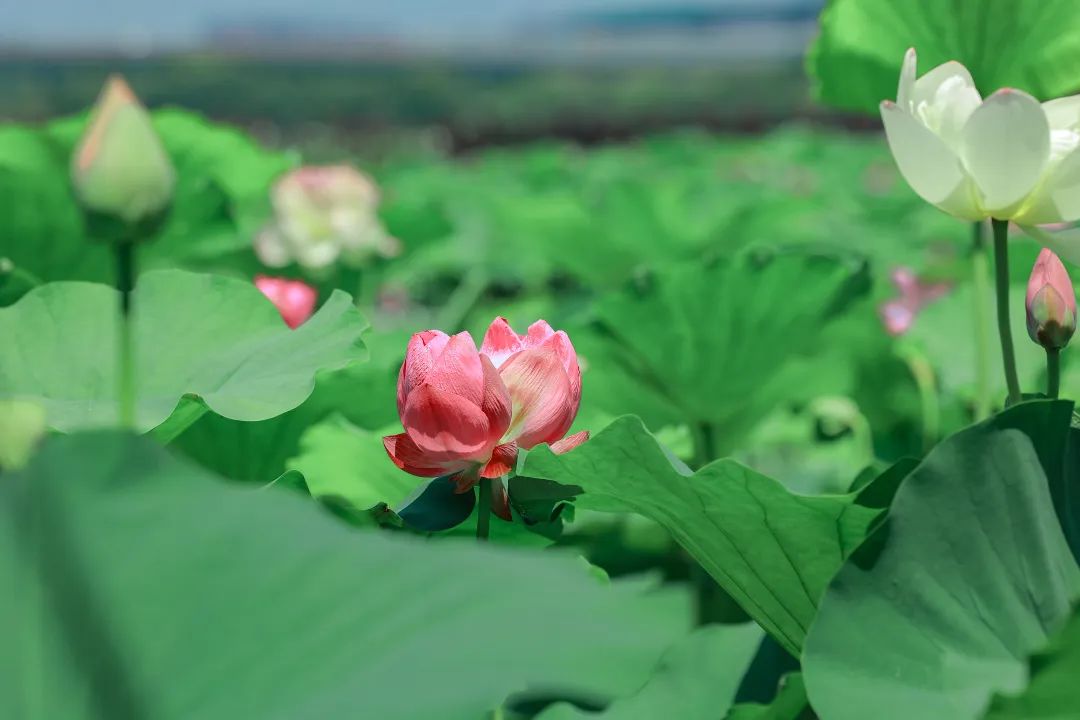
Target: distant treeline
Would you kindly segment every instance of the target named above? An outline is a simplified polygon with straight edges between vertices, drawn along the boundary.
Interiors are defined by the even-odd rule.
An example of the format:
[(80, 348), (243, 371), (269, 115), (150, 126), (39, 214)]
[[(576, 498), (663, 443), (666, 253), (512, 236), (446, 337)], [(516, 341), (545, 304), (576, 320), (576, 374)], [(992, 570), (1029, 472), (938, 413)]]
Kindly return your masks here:
[(109, 72), (123, 73), (149, 105), (179, 105), (241, 124), (268, 124), (289, 135), (315, 123), (348, 132), (405, 127), (444, 126), (456, 144), (464, 145), (552, 134), (586, 140), (692, 123), (738, 130), (753, 130), (781, 119), (811, 113), (803, 68), (797, 60), (704, 67), (671, 66), (572, 66), (483, 63), (451, 63), (432, 60), (363, 60), (257, 59), (216, 55), (187, 55), (139, 59), (98, 57), (57, 59), (20, 57), (0, 57), (0, 120), (38, 120), (87, 108)]

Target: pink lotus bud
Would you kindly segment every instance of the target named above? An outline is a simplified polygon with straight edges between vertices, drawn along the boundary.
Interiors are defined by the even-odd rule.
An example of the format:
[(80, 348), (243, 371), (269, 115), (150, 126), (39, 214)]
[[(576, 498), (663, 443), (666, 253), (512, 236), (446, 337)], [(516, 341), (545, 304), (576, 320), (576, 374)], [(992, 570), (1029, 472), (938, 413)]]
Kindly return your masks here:
[(511, 422), (511, 403), (509, 393), (489, 359), (479, 353), (471, 336), (466, 331), (450, 337), (435, 329), (413, 335), (399, 374), (397, 404), (405, 433), (384, 438), (384, 446), (396, 465), (414, 475), (432, 477), (478, 467), (483, 477), (496, 477), (510, 471), (507, 459), (516, 456), (516, 447), (495, 451)]
[(530, 449), (539, 443), (554, 443), (564, 436), (574, 421), (580, 405), (581, 391), (581, 372), (576, 353), (566, 333), (554, 330), (543, 320), (536, 321), (523, 336), (515, 333), (505, 318), (497, 317), (486, 332), (481, 352), (490, 358), (499, 371), (511, 395), (514, 411), (508, 437), (516, 441), (521, 448)]
[(274, 304), (289, 327), (296, 328), (308, 319), (314, 311), (317, 299), (317, 290), (303, 282), (262, 275), (257, 275), (254, 282), (257, 288)]
[(172, 201), (175, 179), (175, 171), (147, 112), (121, 77), (113, 76), (108, 81), (92, 112), (90, 122), (76, 149), (71, 166), (71, 178), (77, 199), (87, 211), (132, 224), (154, 219), (164, 215)]
[(1026, 296), (1027, 328), (1031, 339), (1048, 350), (1059, 350), (1067, 345), (1076, 328), (1076, 302), (1074, 290), (1069, 275), (1057, 255), (1045, 247), (1039, 254), (1030, 277)]
[(362, 265), (375, 255), (390, 257), (400, 253), (400, 242), (386, 233), (376, 213), (380, 195), (373, 181), (352, 167), (337, 164), (333, 166), (308, 166), (292, 171), (276, 182), (271, 194), (274, 210), (274, 221), (256, 237), (254, 247), (261, 261), (270, 267), (280, 267), (295, 262), (306, 268), (317, 269), (330, 265), (341, 259), (351, 265)]
[(564, 332), (555, 332), (542, 320), (532, 325), (526, 335), (516, 335), (503, 318), (496, 318), (487, 333), (480, 352), (467, 331), (451, 337), (435, 329), (413, 335), (399, 374), (397, 404), (405, 433), (383, 438), (385, 448), (395, 464), (410, 474), (428, 477), (458, 473), (458, 491), (468, 491), (479, 477), (493, 478), (508, 474), (515, 466), (519, 447), (527, 449), (548, 442), (555, 453), (567, 452), (588, 439), (587, 430), (564, 438), (576, 415), (581, 396), (581, 373), (573, 347)]

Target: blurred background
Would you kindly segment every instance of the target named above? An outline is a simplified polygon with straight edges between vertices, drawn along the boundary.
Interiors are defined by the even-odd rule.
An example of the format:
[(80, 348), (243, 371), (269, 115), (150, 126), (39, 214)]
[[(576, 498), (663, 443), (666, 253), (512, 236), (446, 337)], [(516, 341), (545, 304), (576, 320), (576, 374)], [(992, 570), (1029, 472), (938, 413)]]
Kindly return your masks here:
[(79, 110), (87, 106), (109, 72), (122, 71), (148, 105), (176, 104), (247, 127), (268, 143), (331, 143), (363, 149), (386, 144), (386, 137), (437, 131), (432, 140), (454, 150), (552, 135), (585, 142), (633, 136), (675, 125), (697, 124), (724, 130), (757, 131), (788, 118), (821, 115), (809, 102), (802, 55), (813, 36), (823, 0), (543, 0), (460, 0), (403, 0), (391, 3), (328, 0), (191, 0), (177, 3), (135, 0), (53, 0), (43, 3), (11, 3), (0, 28), (0, 120), (37, 120)]

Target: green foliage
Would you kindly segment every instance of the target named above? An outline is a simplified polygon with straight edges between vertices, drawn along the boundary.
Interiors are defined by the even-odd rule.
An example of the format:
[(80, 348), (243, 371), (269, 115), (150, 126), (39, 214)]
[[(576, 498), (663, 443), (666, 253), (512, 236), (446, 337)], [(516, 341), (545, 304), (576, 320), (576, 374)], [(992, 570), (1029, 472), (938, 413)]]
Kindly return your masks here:
[[(178, 174), (172, 211), (158, 238), (141, 252), (146, 267), (185, 267), (191, 269), (238, 269), (253, 273), (258, 266), (248, 259), (252, 234), (267, 217), (269, 207), (268, 188), (272, 180), (295, 163), (294, 157), (264, 150), (239, 131), (210, 123), (200, 117), (180, 110), (165, 110), (154, 114), (155, 125)], [(85, 115), (53, 122), (39, 129), (13, 125), (0, 127), (0, 257), (6, 257), (17, 267), (42, 281), (69, 280), (110, 281), (114, 271), (108, 247), (85, 242), (82, 218), (70, 189), (69, 166), (73, 149), (86, 124)]]
[(539, 715), (537, 720), (586, 720), (590, 718), (609, 720), (647, 720), (667, 716), (688, 720), (705, 720), (722, 717), (732, 703), (739, 683), (760, 643), (761, 631), (756, 625), (747, 624), (739, 626), (714, 625), (700, 628), (665, 653), (651, 678), (633, 695), (617, 700), (601, 713), (584, 712), (567, 703), (554, 706)]
[(1054, 636), (1048, 647), (1035, 654), (1029, 662), (1030, 681), (1024, 693), (1017, 697), (996, 697), (985, 720), (1063, 720), (1073, 714), (1080, 705), (1080, 690), (1077, 686), (1076, 679), (1080, 673), (1080, 612), (1074, 608), (1072, 616), (1063, 630)]
[[(1061, 472), (1072, 407), (1071, 402), (1028, 402), (946, 439), (902, 484), (890, 508), (888, 519), (846, 563), (829, 586), (803, 651), (804, 669), (811, 704), (822, 717), (839, 720), (872, 717), (888, 720), (913, 717), (978, 718), (995, 692), (1016, 694), (1026, 687), (1026, 656), (1042, 647), (1069, 617), (1071, 603), (1080, 597), (1080, 569), (1071, 555), (1055, 516), (1047, 482)], [(873, 628), (873, 648), (867, 646), (866, 628)]]
[(956, 0), (952, 2), (896, 2), (892, 0), (830, 0), (821, 17), (821, 32), (810, 50), (807, 63), (820, 101), (842, 109), (875, 112), (880, 101), (895, 98), (901, 62), (907, 48), (916, 47), (922, 72), (952, 59), (967, 66), (983, 96), (1003, 87), (1018, 87), (1046, 100), (1080, 89), (1080, 6), (1071, 0)]
[(862, 541), (887, 505), (898, 478), (887, 477), (852, 495), (806, 496), (793, 494), (777, 482), (731, 460), (716, 461), (691, 476), (672, 464), (665, 451), (636, 418), (621, 418), (579, 449), (563, 456), (556, 455), (541, 447), (527, 457), (524, 474), (580, 487), (584, 491), (577, 504), (605, 512), (636, 512), (661, 524), (725, 590), (789, 652), (798, 655), (824, 589), (845, 558)]
[[(249, 282), (173, 270), (143, 275), (135, 292), (137, 310), (134, 321), (135, 369), (137, 388), (136, 422), (145, 431), (165, 421), (184, 395), (195, 394), (217, 415), (248, 421), (271, 418), (300, 404), (311, 392), (317, 370), (338, 367), (365, 357), (361, 335), (367, 324), (344, 293), (335, 293), (311, 320), (293, 332), (286, 327), (272, 305)], [(0, 309), (0, 336), (11, 339), (0, 347), (0, 397), (30, 399), (38, 402), (47, 410), (50, 426), (63, 431), (113, 425), (117, 419), (116, 358), (117, 293), (108, 287), (85, 283), (52, 283), (33, 290), (12, 307)]]
[(117, 717), (202, 718), (340, 716), (358, 711), (385, 719), (429, 717), (472, 720), (498, 705), (507, 694), (535, 684), (604, 698), (630, 693), (684, 628), (670, 596), (598, 582), (569, 558), (496, 550), (454, 541), (433, 545), (375, 532), (356, 532), (292, 494), (230, 486), (194, 466), (172, 459), (151, 441), (110, 431), (53, 438), (27, 469), (0, 481), (0, 578), (7, 591), (0, 627), (6, 640), (0, 648), (0, 714), (6, 717)]

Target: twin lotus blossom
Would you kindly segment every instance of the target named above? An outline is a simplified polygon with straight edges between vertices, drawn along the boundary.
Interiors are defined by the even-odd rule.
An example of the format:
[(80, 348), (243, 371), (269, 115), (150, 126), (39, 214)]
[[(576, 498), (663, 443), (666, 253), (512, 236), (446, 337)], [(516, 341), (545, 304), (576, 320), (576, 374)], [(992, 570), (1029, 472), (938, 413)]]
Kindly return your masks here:
[(400, 252), (400, 242), (386, 233), (377, 215), (379, 193), (373, 181), (354, 168), (344, 165), (302, 167), (289, 173), (275, 183), (271, 193), (274, 212), (274, 221), (256, 236), (254, 248), (260, 260), (269, 267), (283, 267), (294, 262), (307, 269), (316, 270), (332, 265), (340, 259), (351, 265), (362, 265), (375, 255), (391, 258)]
[(81, 138), (72, 157), (71, 172), (72, 186), (80, 205), (88, 211), (117, 219), (128, 224), (135, 224), (162, 215), (172, 202), (176, 176), (171, 160), (153, 126), (149, 113), (141, 104), (125, 81), (120, 76), (111, 76), (107, 82), (92, 112), (87, 129)]
[(255, 276), (254, 284), (275, 306), (288, 326), (294, 329), (303, 323), (313, 314), (317, 300), (317, 291), (312, 287), (301, 281), (263, 275)]
[(890, 272), (890, 279), (900, 296), (882, 304), (879, 311), (885, 329), (891, 336), (901, 336), (911, 328), (918, 313), (925, 307), (947, 294), (951, 287), (950, 283), (940, 282), (927, 282), (920, 279), (910, 267), (897, 267)]
[(1072, 283), (1066, 270), (1059, 258), (1049, 249), (1044, 248), (1040, 253), (1030, 276), (1026, 295), (1027, 329), (1032, 340), (1049, 351), (1058, 351), (1067, 345), (1076, 328), (1076, 299)]
[(904, 58), (896, 102), (882, 102), (881, 113), (890, 149), (905, 180), (922, 198), (956, 217), (973, 221), (989, 218), (1011, 220), (1024, 227), (1080, 219), (1080, 95), (1040, 103), (1030, 95), (1017, 89), (1001, 89), (983, 100), (968, 70), (958, 62), (946, 62), (916, 79), (916, 50), (910, 49)]
[(555, 331), (542, 319), (530, 326), (526, 334), (517, 334), (502, 316), (493, 320), (478, 351), (468, 331), (451, 336), (435, 329), (413, 335), (398, 380), (397, 407), (405, 432), (383, 438), (387, 453), (398, 467), (416, 476), (429, 477), (457, 474), (458, 491), (465, 492), (481, 478), (498, 478), (512, 471), (519, 451), (547, 442), (555, 453), (564, 453), (588, 439), (587, 430), (564, 438), (575, 419), (581, 399), (581, 372), (575, 351), (565, 331)]

